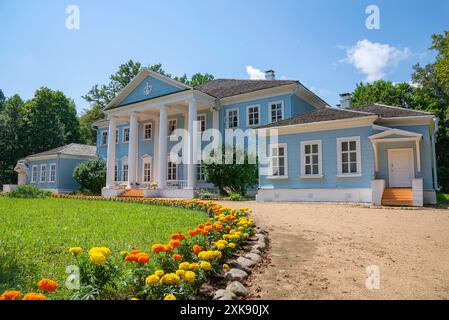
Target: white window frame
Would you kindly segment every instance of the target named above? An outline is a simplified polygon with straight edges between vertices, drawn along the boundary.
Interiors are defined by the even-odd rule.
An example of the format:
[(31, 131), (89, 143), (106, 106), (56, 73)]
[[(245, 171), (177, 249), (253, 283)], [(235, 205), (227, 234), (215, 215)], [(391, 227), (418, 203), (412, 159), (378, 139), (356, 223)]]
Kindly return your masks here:
[(38, 177), (38, 165), (32, 165), (31, 172), (31, 180), (30, 178), (31, 183), (37, 183)]
[[(270, 123), (273, 123), (285, 119), (284, 101), (282, 100), (278, 101), (274, 101), (269, 103), (268, 106), (269, 119)], [(281, 119), (274, 121), (273, 122), (272, 113), (272, 106), (278, 106), (276, 105), (281, 104), (281, 112), (282, 114)]]
[[(167, 181), (174, 181), (178, 180), (178, 164), (175, 162), (170, 161), (170, 159), (168, 159), (167, 166)], [(170, 173), (173, 174), (173, 172), (170, 172), (170, 164), (172, 164), (174, 165), (175, 173), (175, 179), (171, 179), (170, 174)]]
[[(57, 182), (56, 181), (56, 163), (50, 163), (49, 166), (49, 178), (48, 182), (53, 183)], [(54, 173), (52, 178), (52, 176), (52, 168), (54, 168)]]
[(40, 183), (45, 183), (47, 180), (47, 165), (45, 164), (41, 164), (40, 169), (40, 180), (39, 178)]
[[(246, 118), (247, 126), (250, 127), (256, 126), (260, 124), (260, 120), (261, 115), (260, 110), (260, 104), (255, 104), (257, 105), (248, 105), (246, 109)], [(257, 108), (258, 119), (258, 123), (256, 123), (250, 124), (250, 111), (249, 113), (250, 108)]]
[(118, 144), (119, 142), (119, 131), (117, 128), (115, 131), (116, 136), (115, 137), (115, 143)]
[[(122, 129), (122, 143), (129, 143), (130, 135), (130, 127), (128, 126), (124, 127)], [(128, 130), (128, 141), (125, 141), (125, 136), (126, 138), (125, 131), (126, 130)]]
[[(172, 119), (168, 119), (167, 124), (167, 132), (168, 130), (167, 134), (169, 138), (170, 137), (174, 135), (174, 133), (173, 133), (178, 127), (178, 119), (176, 118), (170, 118)], [(171, 130), (170, 122), (174, 122), (175, 126), (174, 124), (174, 129), (173, 131), (169, 131)]]
[[(144, 141), (148, 141), (152, 140), (153, 134), (153, 126), (151, 122), (147, 122), (143, 124), (143, 139)], [(150, 128), (150, 135), (149, 133), (150, 137), (151, 138), (146, 138), (146, 127), (149, 126)]]
[[(197, 119), (199, 128), (198, 132), (205, 132), (203, 131), (207, 130), (207, 117), (206, 113), (201, 113), (197, 114)], [(203, 124), (204, 122), (204, 130), (202, 130)], [(200, 119), (200, 117), (204, 117), (204, 119)]]
[[(126, 158), (122, 159), (121, 170), (121, 181), (124, 182), (128, 181), (129, 175), (129, 169), (128, 160), (129, 159)], [(125, 170), (125, 166), (127, 166), (127, 169)], [(125, 173), (126, 171), (126, 180), (125, 177)]]
[[(197, 168), (196, 173), (197, 181), (204, 182), (208, 181), (207, 180), (204, 171), (204, 166), (203, 162), (197, 164)], [(201, 178), (204, 177), (204, 179)]]
[[(320, 140), (311, 140), (307, 141), (302, 141), (300, 145), (301, 155), (301, 166), (300, 170), (301, 174), (300, 178), (323, 178), (322, 157), (322, 141)], [(308, 145), (313, 145), (315, 144), (319, 145), (318, 146), (318, 174), (306, 174), (305, 171), (305, 164), (306, 166), (305, 159), (306, 156), (305, 151), (305, 147)]]
[[(240, 121), (239, 108), (231, 108), (233, 109), (228, 109), (226, 110), (226, 114), (225, 121), (226, 129), (232, 129), (239, 128), (240, 124)], [(236, 111), (237, 111), (237, 125), (232, 127), (229, 126), (229, 113)]]
[(104, 146), (107, 145), (108, 139), (108, 131), (106, 130), (102, 130), (101, 133), (101, 138), (100, 145)]
[[(270, 144), (269, 147), (269, 157), (270, 161), (269, 166), (269, 174), (268, 178), (271, 179), (288, 179), (288, 150), (287, 143), (282, 143), (278, 144)], [(283, 147), (284, 151), (284, 175), (274, 175), (273, 164), (273, 149), (278, 149)], [(278, 160), (279, 160), (279, 151), (277, 156)], [(278, 162), (278, 168), (279, 166), (279, 161)]]
[[(153, 172), (152, 157), (147, 155), (146, 155), (142, 157), (142, 177), (141, 182), (144, 183), (151, 183)], [(149, 180), (147, 181), (145, 181), (145, 175), (146, 177), (145, 170), (145, 165), (148, 164), (150, 165), (149, 171), (150, 169), (150, 173)]]
[[(355, 136), (351, 137), (342, 137), (336, 139), (337, 145), (337, 177), (358, 177), (362, 175), (361, 155), (361, 151), (360, 136)], [(343, 142), (348, 142), (348, 148), (350, 141), (356, 141), (356, 158), (357, 172), (353, 172), (343, 173), (342, 166), (342, 148), (341, 146)], [(349, 171), (350, 169), (350, 160), (349, 162)]]

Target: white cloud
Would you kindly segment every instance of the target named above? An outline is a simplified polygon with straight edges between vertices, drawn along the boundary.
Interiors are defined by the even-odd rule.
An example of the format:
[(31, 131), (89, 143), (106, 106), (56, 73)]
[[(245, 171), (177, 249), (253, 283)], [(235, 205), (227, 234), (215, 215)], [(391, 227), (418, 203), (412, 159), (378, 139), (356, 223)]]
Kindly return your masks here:
[(366, 81), (369, 82), (375, 81), (383, 78), (387, 68), (396, 66), (403, 60), (408, 58), (411, 53), (408, 48), (402, 49), (402, 50), (388, 44), (374, 43), (366, 39), (358, 41), (354, 46), (346, 48), (346, 59), (343, 60), (352, 65), (361, 72), (366, 75)]
[(265, 73), (263, 72), (259, 69), (255, 68), (252, 66), (246, 66), (246, 71), (248, 74), (250, 80), (265, 80)]

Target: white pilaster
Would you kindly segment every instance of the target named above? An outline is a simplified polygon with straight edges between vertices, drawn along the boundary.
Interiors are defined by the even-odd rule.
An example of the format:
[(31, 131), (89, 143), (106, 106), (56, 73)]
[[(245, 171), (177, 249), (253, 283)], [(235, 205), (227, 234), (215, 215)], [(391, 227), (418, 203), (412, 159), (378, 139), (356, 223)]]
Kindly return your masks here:
[(106, 187), (111, 189), (114, 185), (115, 162), (116, 136), (115, 138), (116, 132), (116, 117), (109, 117), (109, 123), (107, 147), (107, 172)]
[(197, 103), (195, 99), (189, 99), (188, 126), (189, 135), (188, 148), (188, 165), (187, 163), (188, 171), (188, 182), (187, 184), (189, 189), (194, 189), (196, 185), (196, 155), (195, 157), (196, 151), (196, 134), (197, 128), (196, 124), (197, 118)]
[(167, 110), (165, 106), (160, 108), (159, 127), (159, 133), (158, 156), (158, 180), (159, 188), (163, 189), (166, 185), (167, 173), (167, 151), (168, 131), (167, 127), (168, 125)]
[(129, 134), (128, 157), (128, 182), (130, 186), (135, 185), (137, 176), (137, 157), (138, 149), (137, 151), (138, 143), (138, 126), (137, 113), (132, 111), (130, 118), (130, 130)]

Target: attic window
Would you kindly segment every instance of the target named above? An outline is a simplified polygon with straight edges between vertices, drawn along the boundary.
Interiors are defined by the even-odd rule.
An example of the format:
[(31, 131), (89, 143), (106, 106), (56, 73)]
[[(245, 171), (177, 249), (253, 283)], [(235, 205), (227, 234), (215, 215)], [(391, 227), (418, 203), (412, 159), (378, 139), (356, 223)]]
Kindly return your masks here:
[(144, 88), (144, 94), (147, 96), (151, 94), (152, 90), (152, 84), (151, 86), (149, 82), (147, 82)]

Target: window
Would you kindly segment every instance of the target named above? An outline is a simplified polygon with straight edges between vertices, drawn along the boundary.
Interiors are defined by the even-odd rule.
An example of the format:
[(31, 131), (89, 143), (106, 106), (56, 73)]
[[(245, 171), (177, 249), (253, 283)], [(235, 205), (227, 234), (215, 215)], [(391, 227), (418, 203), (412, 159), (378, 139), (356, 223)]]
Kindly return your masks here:
[(260, 107), (259, 105), (255, 105), (253, 106), (248, 106), (247, 111), (247, 125), (250, 126), (259, 125), (259, 111)]
[(226, 128), (237, 128), (239, 125), (239, 110), (237, 109), (231, 109), (226, 111)]
[(284, 117), (284, 110), (283, 101), (279, 101), (279, 102), (270, 103), (269, 105), (270, 117), (272, 123), (283, 119)]
[(49, 182), (55, 182), (56, 180), (56, 165), (57, 164), (53, 163), (51, 164), (50, 165)]
[(168, 164), (167, 169), (168, 171), (167, 180), (171, 181), (173, 180), (177, 180), (177, 164), (173, 162), (169, 161)]
[(107, 143), (107, 138), (108, 132), (106, 131), (102, 131), (101, 134), (101, 145), (106, 145)]
[(118, 165), (116, 164), (114, 168), (114, 181), (117, 182), (118, 180)]
[(128, 164), (126, 163), (125, 162), (122, 166), (122, 181), (128, 181)]
[(176, 130), (177, 126), (177, 119), (170, 119), (168, 122), (168, 136), (174, 135), (173, 134), (174, 130)]
[(119, 142), (119, 131), (117, 128), (115, 131), (115, 143), (118, 144)]
[(287, 144), (277, 144), (275, 145), (270, 145), (270, 174), (272, 178), (285, 178), (288, 176), (287, 161)]
[(33, 165), (32, 167), (31, 180), (32, 183), (36, 183), (37, 181), (37, 173), (38, 167), (37, 165)]
[(42, 164), (41, 167), (40, 177), (40, 181), (41, 183), (45, 183), (46, 181), (46, 170), (47, 168), (45, 164)]
[(143, 159), (143, 182), (150, 182), (151, 180), (151, 158), (148, 157)]
[(197, 116), (198, 126), (198, 131), (200, 132), (204, 132), (206, 129), (206, 114), (200, 114)]
[(130, 131), (129, 127), (124, 127), (122, 133), (122, 143), (128, 143), (129, 141)]
[(337, 155), (338, 175), (356, 175), (361, 174), (361, 165), (360, 142), (360, 137), (352, 137), (348, 138), (337, 138)]
[(206, 176), (205, 176), (203, 164), (202, 163), (197, 165), (197, 180), (200, 181), (206, 181)]
[(145, 124), (144, 125), (144, 140), (151, 140), (152, 138), (152, 125), (151, 123), (147, 123)]
[(302, 153), (301, 159), (302, 177), (322, 177), (321, 141), (319, 139), (315, 141), (307, 141), (301, 142), (301, 155)]

